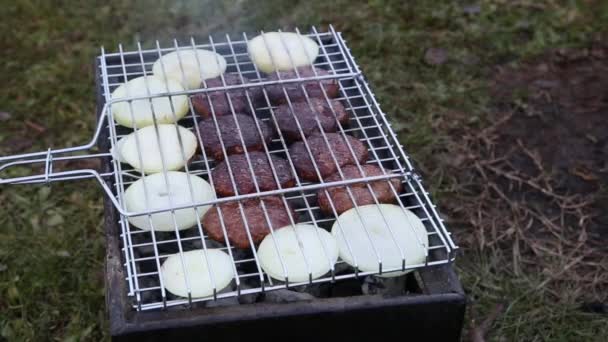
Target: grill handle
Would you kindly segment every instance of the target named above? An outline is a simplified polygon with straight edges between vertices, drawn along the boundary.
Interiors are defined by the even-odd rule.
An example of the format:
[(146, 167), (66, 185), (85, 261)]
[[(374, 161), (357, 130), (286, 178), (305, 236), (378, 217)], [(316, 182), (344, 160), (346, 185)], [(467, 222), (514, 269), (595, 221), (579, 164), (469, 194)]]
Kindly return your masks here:
[(59, 149), (53, 149), (49, 148), (47, 151), (0, 157), (0, 174), (4, 172), (12, 167), (39, 164), (44, 164), (44, 173), (36, 175), (22, 176), (7, 178), (0, 178), (0, 185), (11, 184), (30, 184), (47, 183), (58, 181), (83, 179), (96, 178), (104, 188), (104, 190), (109, 190), (103, 178), (112, 174), (100, 174), (97, 170), (91, 169), (84, 169), (55, 172), (53, 169), (53, 162), (58, 161), (81, 160), (86, 159), (106, 157), (111, 156), (111, 153), (81, 154), (74, 154), (83, 151), (88, 151), (96, 145), (98, 140), (107, 115), (106, 106), (104, 106), (100, 116), (98, 124), (93, 137), (90, 142), (84, 145), (74, 147)]

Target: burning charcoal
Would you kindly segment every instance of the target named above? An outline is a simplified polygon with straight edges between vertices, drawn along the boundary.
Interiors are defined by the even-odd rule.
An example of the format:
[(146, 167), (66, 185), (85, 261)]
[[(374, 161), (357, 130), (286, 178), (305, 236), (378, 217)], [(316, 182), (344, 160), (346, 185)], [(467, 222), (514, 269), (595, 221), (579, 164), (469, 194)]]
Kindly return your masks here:
[[(161, 302), (162, 298), (161, 289), (157, 290), (144, 291), (140, 292), (141, 296), (141, 302), (144, 303), (157, 302)], [(148, 288), (158, 286), (159, 284), (157, 279), (153, 279), (153, 277), (141, 277), (138, 282), (139, 284), (139, 288)]]
[[(136, 250), (140, 257), (141, 256), (149, 256), (154, 255), (154, 247), (149, 236), (149, 233), (145, 233), (143, 234), (134, 234), (131, 236), (132, 244), (138, 245), (141, 244), (145, 244), (142, 246), (137, 248)], [(136, 228), (131, 228), (134, 229)]]
[[(212, 249), (220, 248), (224, 247), (223, 245), (216, 241), (207, 239), (205, 242), (206, 247)], [(197, 249), (203, 249), (203, 244), (201, 239), (196, 239), (192, 241), (192, 243), (193, 247)]]
[[(245, 259), (250, 257), (250, 250), (244, 250), (236, 249), (232, 248), (232, 254), (235, 260), (240, 260)], [(225, 248), (223, 249), (227, 254), (228, 252), (226, 249), (224, 244), (214, 241), (215, 240), (206, 239), (205, 242), (207, 249), (218, 249)], [(201, 239), (197, 239), (191, 242), (194, 249), (203, 249), (203, 245)]]
[(238, 302), (241, 304), (252, 304), (256, 302), (257, 302), (260, 297), (260, 294), (258, 293), (254, 293), (252, 294), (242, 295), (238, 297)]
[(384, 290), (384, 286), (381, 279), (378, 278), (373, 276), (367, 276), (369, 277), (365, 277), (363, 282), (361, 286), (362, 292), (367, 295), (377, 294), (382, 290)]
[(404, 293), (405, 289), (405, 283), (407, 276), (403, 276), (386, 278), (375, 276), (367, 276), (363, 281), (361, 288), (363, 294), (370, 295), (380, 294), (383, 295), (400, 295)]
[[(261, 297), (261, 293), (251, 293), (253, 294), (248, 294), (242, 295), (238, 297), (238, 300), (240, 304), (252, 304), (256, 302)], [(249, 285), (245, 283), (241, 283), (241, 290), (243, 290), (257, 287), (257, 283), (256, 286), (249, 286)]]
[(362, 295), (361, 286), (361, 280), (354, 278), (350, 279), (347, 279), (339, 281), (328, 286), (329, 293), (329, 297), (340, 297), (357, 296)]
[[(175, 254), (179, 253), (179, 247), (177, 243), (176, 242), (173, 242), (169, 243), (157, 243), (157, 247), (159, 255), (168, 255)], [(155, 252), (152, 252), (151, 256), (153, 256)], [(188, 250), (183, 248), (184, 252)], [(160, 242), (162, 241), (157, 241)]]
[[(142, 245), (135, 250), (142, 256), (155, 256), (154, 246), (153, 242), (151, 232), (149, 233), (141, 233), (132, 235), (132, 243), (135, 245)], [(155, 232), (156, 244), (158, 251), (161, 255), (177, 253), (179, 251), (178, 247), (176, 243), (161, 243), (164, 241), (174, 239), (174, 235), (172, 233), (162, 232)]]
[[(154, 254), (154, 248), (152, 244), (151, 244), (149, 245), (148, 245), (137, 248), (137, 253), (141, 256), (153, 256)], [(135, 242), (132, 243), (135, 244)]]
[(212, 307), (218, 307), (227, 306), (240, 305), (239, 300), (235, 297), (229, 297), (227, 298), (223, 298), (215, 300), (208, 301), (206, 302), (205, 307), (211, 308)]
[(275, 290), (264, 293), (264, 297), (263, 302), (280, 303), (288, 303), (302, 301), (310, 301), (316, 299), (313, 295), (306, 293), (302, 293), (285, 289), (281, 289), (279, 290)]
[(349, 265), (348, 264), (343, 262), (339, 262), (334, 265), (335, 274), (338, 275), (345, 273), (349, 273), (353, 272), (353, 268)]
[(306, 293), (318, 298), (325, 297), (327, 297), (328, 288), (323, 286), (320, 284), (313, 284), (295, 288), (293, 290), (296, 292), (302, 293)]

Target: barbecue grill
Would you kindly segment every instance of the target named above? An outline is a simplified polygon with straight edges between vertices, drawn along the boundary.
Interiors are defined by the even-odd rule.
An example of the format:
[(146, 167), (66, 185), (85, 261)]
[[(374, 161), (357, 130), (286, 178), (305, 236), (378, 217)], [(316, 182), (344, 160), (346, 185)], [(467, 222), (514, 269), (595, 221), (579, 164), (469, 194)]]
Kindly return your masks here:
[[(145, 49), (138, 43), (136, 49), (127, 51), (120, 44), (117, 52), (108, 53), (104, 48), (94, 62), (98, 100), (98, 124), (91, 142), (82, 146), (0, 158), (0, 171), (16, 166), (35, 164), (43, 168), (42, 174), (0, 179), (0, 184), (31, 184), (92, 178), (97, 180), (105, 192), (106, 262), (106, 294), (112, 336), (117, 339), (137, 337), (148, 340), (173, 336), (197, 336), (246, 337), (258, 332), (267, 336), (283, 336), (297, 332), (298, 336), (317, 335), (320, 330), (329, 335), (362, 337), (410, 331), (431, 337), (458, 338), (464, 314), (465, 298), (452, 266), (457, 248), (423, 185), (422, 180), (404, 150), (340, 33), (331, 26), (321, 33), (313, 26), (307, 35), (321, 47), (313, 66), (329, 71), (329, 75), (268, 80), (251, 61), (246, 50), (250, 35), (209, 37), (207, 42), (201, 43), (192, 38), (185, 44), (174, 40), (172, 44)], [(390, 171), (378, 176), (327, 182), (311, 183), (296, 176), (296, 186), (225, 197), (204, 202), (142, 212), (128, 212), (124, 198), (125, 190), (144, 175), (142, 171), (120, 162), (112, 152), (120, 139), (134, 130), (117, 125), (112, 118), (112, 91), (127, 80), (152, 74), (152, 63), (167, 53), (189, 49), (204, 49), (216, 52), (227, 60), (227, 71), (248, 78), (252, 83), (180, 91), (129, 98), (128, 101), (166, 96), (205, 94), (216, 91), (247, 89), (250, 109), (257, 123), (268, 122), (279, 135), (264, 146), (262, 152), (269, 156), (280, 156), (286, 159), (296, 175), (286, 140), (278, 129), (272, 106), (264, 89), (265, 104), (256, 104), (249, 97), (249, 90), (279, 84), (299, 84), (330, 79), (338, 81), (340, 90), (337, 100), (343, 103), (349, 115), (349, 125), (338, 124), (338, 132), (356, 137), (368, 147), (369, 163)], [(222, 247), (209, 240), (200, 223), (193, 229), (168, 232), (140, 230), (132, 226), (128, 218), (166, 212), (209, 205), (276, 196), (296, 210), (298, 223), (306, 223), (328, 229), (338, 217), (334, 207), (333, 216), (321, 213), (317, 201), (317, 191), (343, 185), (352, 199), (351, 185), (364, 182), (371, 191), (370, 182), (400, 179), (404, 190), (397, 194), (397, 205), (414, 213), (424, 222), (428, 237), (428, 252), (424, 263), (410, 265), (404, 258), (400, 268), (387, 268), (379, 259), (377, 271), (360, 271), (339, 260), (325, 276), (303, 282), (279, 281), (268, 276), (262, 269), (255, 249), (238, 250), (227, 241)], [(194, 248), (204, 249), (219, 248), (230, 255), (234, 282), (224, 290), (214, 288), (213, 295), (201, 298), (178, 298), (165, 290), (160, 265), (170, 255), (183, 253)], [(361, 282), (373, 275), (410, 270), (398, 292), (390, 294), (366, 294), (361, 291)], [(213, 184), (210, 173), (218, 163), (202, 149), (185, 167), (185, 172), (205, 178)], [(315, 299), (279, 304), (259, 299), (272, 292), (287, 289), (298, 293), (314, 291)], [(54, 170), (55, 162), (87, 158), (102, 158), (102, 170)], [(202, 147), (201, 133), (196, 125), (200, 119), (189, 100), (190, 111), (178, 124), (194, 132)], [(85, 154), (96, 145), (100, 152)], [(364, 329), (366, 323), (375, 325), (376, 329)]]

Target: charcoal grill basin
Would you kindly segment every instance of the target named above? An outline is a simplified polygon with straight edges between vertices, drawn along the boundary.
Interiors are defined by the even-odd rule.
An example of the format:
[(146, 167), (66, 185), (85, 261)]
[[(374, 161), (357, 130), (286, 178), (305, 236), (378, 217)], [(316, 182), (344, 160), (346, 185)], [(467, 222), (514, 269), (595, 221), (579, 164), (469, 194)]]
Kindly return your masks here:
[[(119, 213), (110, 199), (106, 195), (104, 208), (106, 246), (105, 267), (106, 307), (109, 318), (110, 335), (114, 341), (164, 341), (175, 338), (183, 340), (201, 340), (205, 338), (218, 338), (222, 340), (244, 340), (248, 338), (271, 338), (288, 337), (302, 339), (352, 338), (356, 340), (395, 336), (401, 338), (413, 336), (435, 340), (459, 340), (464, 318), (466, 298), (451, 262), (417, 269), (408, 275), (407, 285), (418, 290), (402, 295), (356, 295), (326, 298), (281, 304), (269, 303), (259, 303), (217, 307), (179, 306), (163, 310), (136, 310), (128, 293), (121, 241), (121, 231), (117, 223), (120, 219)], [(95, 64), (98, 118), (105, 102), (103, 86), (99, 71), (101, 59), (97, 58)], [(108, 152), (110, 148), (109, 130), (102, 130), (98, 142), (100, 152)], [(102, 172), (113, 172), (111, 158), (105, 157), (102, 163)]]
[(207, 338), (217, 338), (221, 341), (244, 340), (253, 336), (262, 336), (267, 339), (286, 337), (299, 340), (308, 339), (351, 338), (355, 340), (397, 336), (404, 337), (413, 336), (432, 340), (459, 341), (465, 313), (466, 297), (451, 263), (418, 270), (421, 294), (394, 296), (366, 295), (332, 298), (320, 298), (313, 301), (280, 304), (260, 303), (218, 307), (161, 311), (136, 311), (127, 297), (124, 269), (120, 256), (119, 234), (116, 223), (118, 213), (109, 200), (105, 202), (105, 231), (107, 244), (105, 277), (106, 285), (106, 304), (110, 322), (110, 332), (113, 341), (166, 341), (171, 339), (186, 340), (203, 340)]

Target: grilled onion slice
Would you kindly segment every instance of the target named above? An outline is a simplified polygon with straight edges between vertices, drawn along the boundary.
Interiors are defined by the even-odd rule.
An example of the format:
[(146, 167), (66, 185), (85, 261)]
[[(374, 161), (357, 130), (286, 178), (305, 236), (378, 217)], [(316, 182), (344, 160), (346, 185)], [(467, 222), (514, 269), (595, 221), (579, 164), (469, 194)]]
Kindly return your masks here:
[[(155, 97), (147, 99), (133, 100), (130, 105), (128, 101), (120, 102), (116, 102), (111, 105), (112, 113), (115, 121), (120, 125), (131, 128), (135, 127), (140, 128), (153, 125), (155, 116), (157, 124), (173, 123), (184, 117), (188, 111), (188, 101), (187, 96), (183, 95), (177, 95), (179, 96)], [(111, 98), (115, 100), (144, 96), (148, 96), (168, 92), (178, 92), (184, 90), (180, 83), (173, 80), (164, 81), (153, 76), (135, 78), (121, 85), (113, 91)]]
[[(144, 212), (159, 209), (180, 206), (209, 201), (215, 199), (214, 189), (202, 178), (182, 172), (171, 171), (166, 174), (168, 186), (166, 182), (164, 173), (158, 173), (141, 178), (130, 186), (125, 192), (125, 198), (126, 207), (129, 212)], [(181, 230), (194, 227), (211, 206), (204, 206), (200, 207), (175, 210), (175, 223), (170, 210), (154, 214), (127, 218), (132, 225), (144, 230), (168, 231)], [(191, 193), (190, 184), (192, 188)]]
[(201, 83), (203, 79), (208, 79), (217, 77), (225, 72), (227, 65), (224, 57), (212, 51), (201, 49), (185, 49), (169, 53), (158, 59), (153, 65), (153, 70), (154, 75), (163, 80), (165, 76), (169, 79), (173, 79), (182, 84), (185, 89), (196, 89), (201, 87)]
[(338, 257), (338, 251), (335, 239), (331, 234), (324, 230), (308, 224), (296, 224), (298, 225), (284, 227), (274, 231), (274, 242), (271, 234), (267, 235), (262, 242), (258, 250), (258, 256), (262, 268), (271, 278), (285, 281), (284, 264), (289, 282), (303, 282), (309, 280), (308, 266), (313, 279), (319, 278), (328, 272), (335, 263)]
[[(180, 170), (194, 154), (197, 147), (197, 141), (195, 135), (187, 129), (181, 126), (177, 126), (183, 146), (183, 155), (178, 137), (176, 126), (172, 124), (163, 124), (158, 126), (158, 135), (155, 126), (148, 126), (130, 134), (122, 139), (117, 144), (117, 152), (119, 155), (119, 160), (127, 163), (137, 170), (142, 170), (147, 173), (154, 173), (163, 171), (164, 167), (168, 171)], [(159, 145), (162, 146), (162, 155)]]
[(217, 292), (219, 292), (228, 286), (234, 277), (231, 259), (229, 255), (222, 251), (215, 249), (207, 249), (206, 253), (203, 249), (183, 252), (183, 265), (180, 254), (175, 254), (168, 257), (161, 266), (161, 270), (164, 287), (173, 294), (182, 297), (188, 297), (188, 284), (190, 288), (190, 293), (193, 298), (199, 298), (213, 295), (214, 285)]
[(407, 272), (393, 272), (384, 274), (385, 270), (398, 268), (402, 267), (402, 257), (399, 251), (399, 246), (404, 255), (406, 266), (421, 264), (425, 262), (428, 246), (428, 239), (427, 232), (421, 220), (409, 210), (403, 209), (399, 206), (390, 204), (382, 204), (378, 205), (366, 205), (350, 209), (339, 216), (332, 228), (332, 233), (336, 239), (341, 259), (350, 265), (364, 272), (379, 272), (379, 261), (382, 262), (383, 276), (398, 276)]
[(248, 49), (249, 55), (254, 64), (263, 72), (268, 73), (275, 71), (290, 70), (297, 67), (311, 65), (317, 57), (319, 53), (319, 48), (318, 44), (308, 37), (292, 32), (268, 32), (255, 37), (248, 42)]

